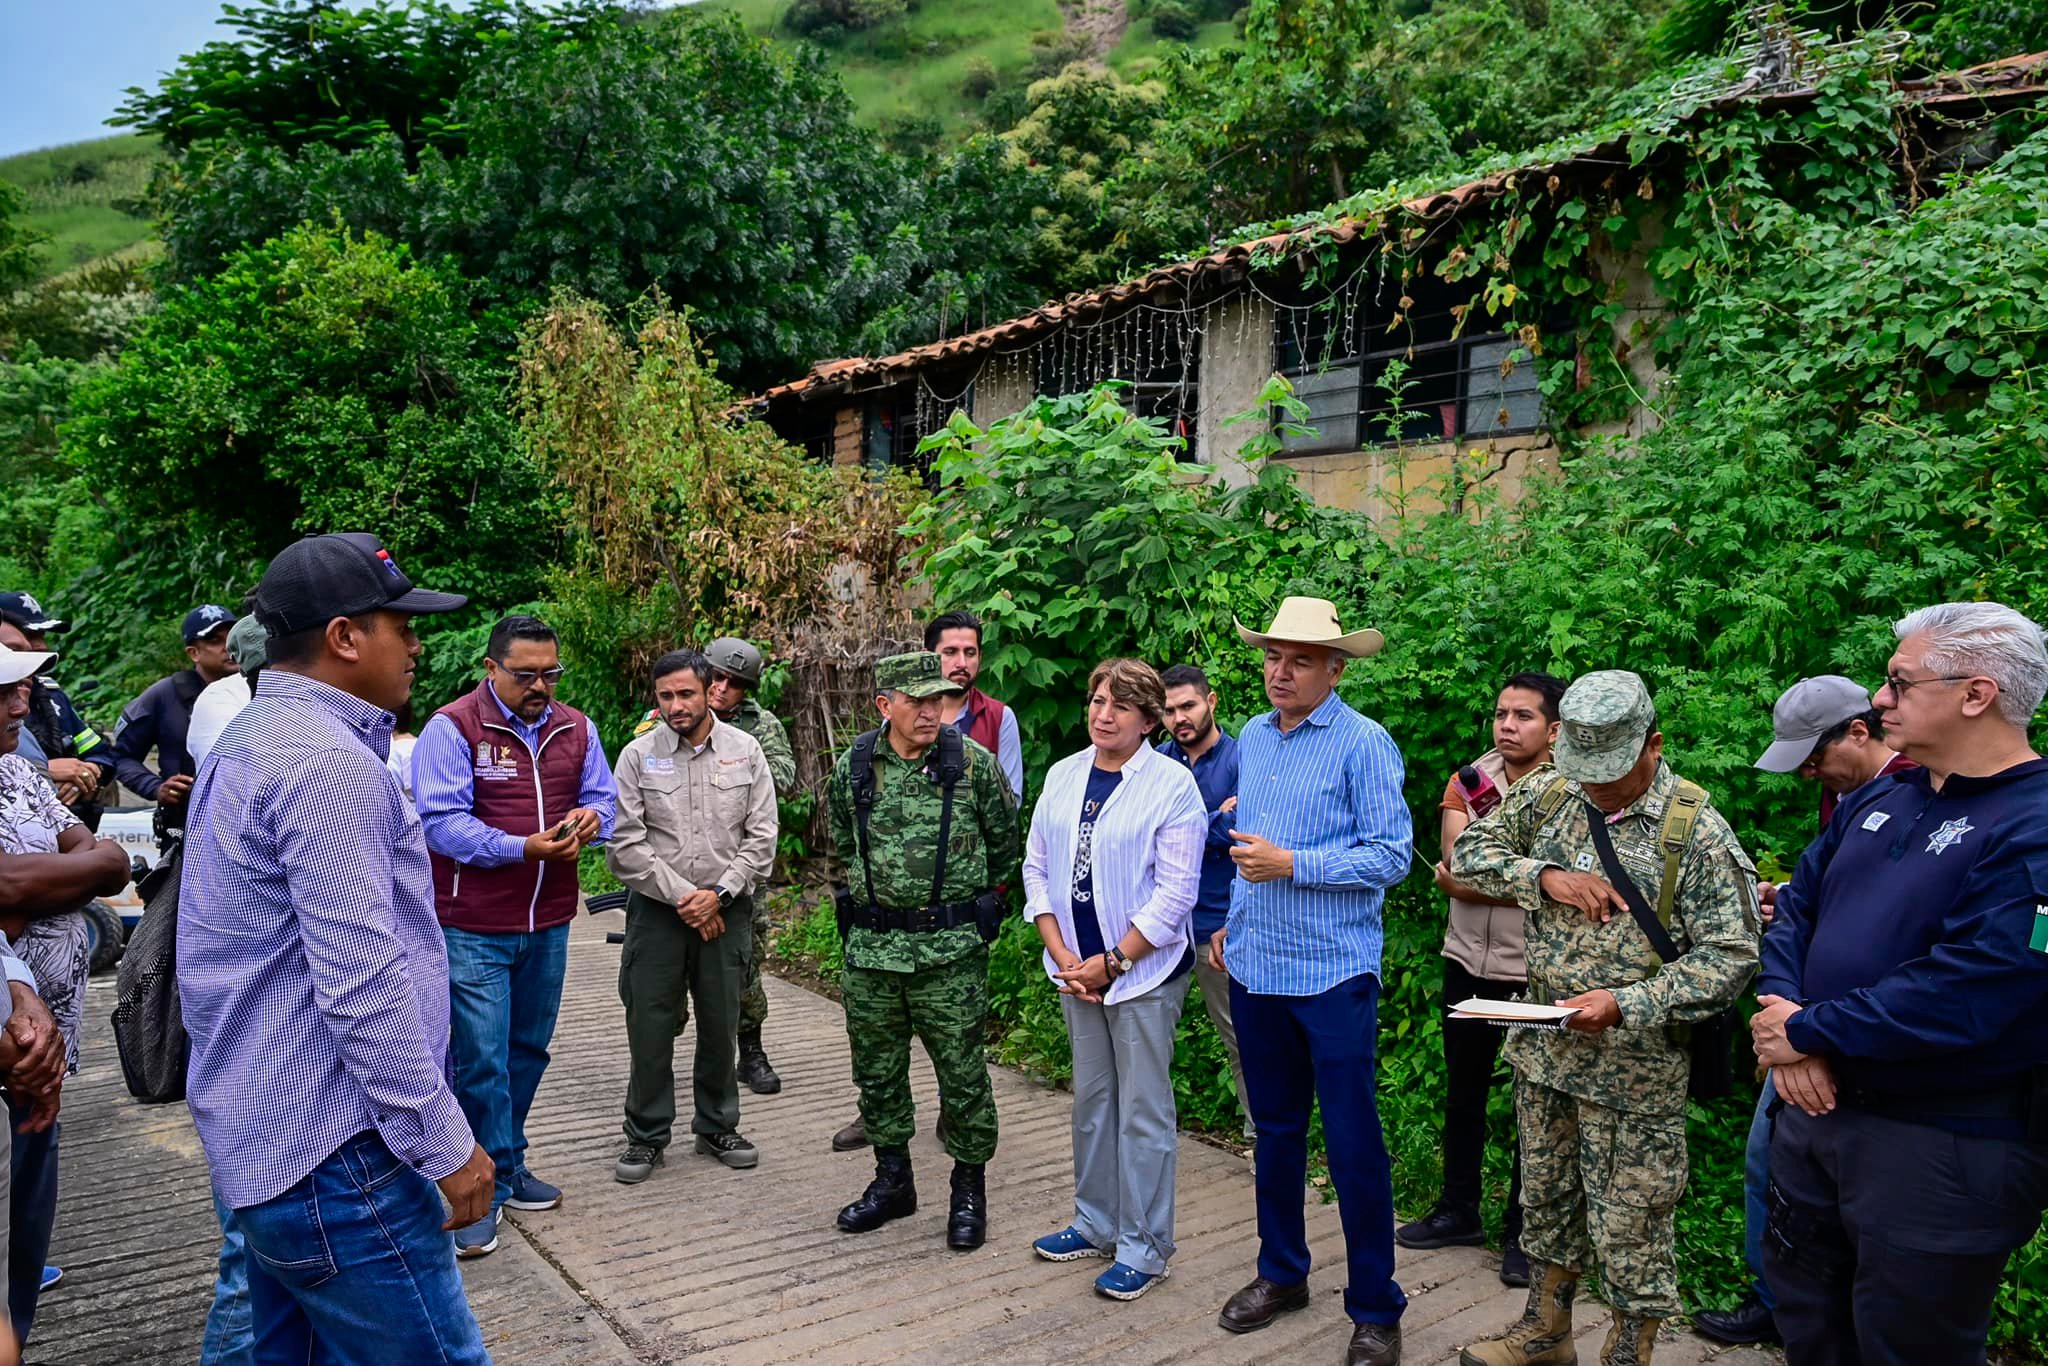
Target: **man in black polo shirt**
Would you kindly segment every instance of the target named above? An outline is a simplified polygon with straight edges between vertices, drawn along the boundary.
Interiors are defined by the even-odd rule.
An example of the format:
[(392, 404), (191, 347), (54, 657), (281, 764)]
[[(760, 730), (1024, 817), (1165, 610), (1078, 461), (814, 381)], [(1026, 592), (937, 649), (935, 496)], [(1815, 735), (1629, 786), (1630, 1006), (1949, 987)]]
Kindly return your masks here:
[(1983, 1363), (1990, 1310), (2008, 1255), (2031, 1238), (2048, 1203), (2048, 764), (2029, 746), (2027, 728), (2048, 687), (2048, 650), (2038, 625), (1997, 603), (1951, 603), (1919, 610), (1895, 625), (1898, 645), (1877, 698), (1889, 744), (1924, 767), (1874, 781), (1804, 854), (1793, 882), (1818, 892), (1778, 903), (1777, 923), (1766, 939), (1753, 1041), (1784, 1102), (1774, 1116), (1765, 1270), (1778, 1301), (1776, 1318), (1792, 1365)]

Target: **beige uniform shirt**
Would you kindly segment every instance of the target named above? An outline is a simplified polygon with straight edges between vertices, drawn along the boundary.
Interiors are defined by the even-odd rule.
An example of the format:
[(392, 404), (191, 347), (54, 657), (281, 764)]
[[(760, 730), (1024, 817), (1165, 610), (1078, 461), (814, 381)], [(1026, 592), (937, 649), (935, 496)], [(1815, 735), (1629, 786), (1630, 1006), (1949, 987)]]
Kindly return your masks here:
[(615, 770), (618, 792), (616, 828), (606, 848), (607, 866), (628, 888), (672, 906), (697, 889), (722, 886), (736, 895), (750, 895), (768, 876), (775, 858), (778, 830), (776, 794), (768, 762), (759, 742), (739, 729), (715, 720), (708, 741), (695, 752), (665, 723), (634, 739), (622, 750)]

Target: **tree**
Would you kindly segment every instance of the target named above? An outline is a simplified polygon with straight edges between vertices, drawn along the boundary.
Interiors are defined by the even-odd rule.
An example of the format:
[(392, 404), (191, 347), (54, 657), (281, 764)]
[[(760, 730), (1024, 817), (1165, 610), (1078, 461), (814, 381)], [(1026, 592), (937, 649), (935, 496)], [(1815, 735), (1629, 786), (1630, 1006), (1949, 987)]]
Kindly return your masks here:
[[(631, 329), (621, 328), (593, 301), (561, 295), (521, 333), (515, 401), (521, 438), (532, 462), (552, 471), (567, 492), (571, 543), (550, 584), (550, 616), (594, 679), (579, 696), (600, 716), (624, 717), (638, 709), (649, 664), (680, 642), (731, 632), (788, 648), (798, 627), (892, 600), (909, 578), (903, 523), (924, 492), (900, 474), (878, 479), (861, 469), (820, 466), (735, 410), (738, 396), (717, 378), (684, 316), (656, 299), (635, 309)], [(865, 592), (835, 592), (835, 583), (865, 584)]]
[(450, 263), (477, 283), (478, 299), (526, 308), (564, 287), (623, 311), (653, 287), (690, 308), (719, 365), (746, 386), (764, 385), (846, 349), (868, 320), (885, 315), (923, 322), (900, 301), (918, 297), (926, 253), (915, 221), (923, 202), (902, 160), (876, 147), (816, 50), (789, 51), (747, 34), (736, 18), (693, 13), (649, 15), (592, 5), (574, 34), (536, 20), (491, 44), (492, 60), (472, 68), (438, 124), (462, 133), (415, 149), (395, 132), (305, 141), (297, 123), (277, 128), (253, 121), (184, 154), (165, 190), (165, 236), (174, 276), (191, 281), (212, 271), (243, 243), (310, 221), (376, 231)]
[(1303, 211), (1367, 187), (1425, 172), (1444, 162), (1449, 147), (1429, 108), (1414, 97), (1411, 75), (1398, 64), (1374, 60), (1392, 31), (1392, 13), (1378, 0), (1254, 0), (1247, 12), (1243, 46), (1216, 50), (1181, 50), (1161, 67), (1164, 115), (1146, 156), (1129, 163), (1111, 193), (1119, 208), (1118, 230), (1141, 256), (1184, 252), (1240, 227)]
[(537, 31), (554, 40), (569, 40), (593, 22), (604, 8), (582, 0), (553, 9), (524, 0), (477, 0), (461, 6), (441, 0), (407, 0), (396, 8), (387, 0), (356, 8), (330, 0), (261, 0), (250, 6), (225, 5), (220, 24), (240, 36), (216, 41), (182, 58), (154, 92), (132, 87), (112, 123), (157, 133), (175, 154), (212, 143), (268, 144), (290, 152), (314, 144), (354, 150), (388, 134), (396, 138), (410, 166), (427, 146), (459, 152), (464, 131), (447, 117), (451, 100), (479, 66), (501, 58), (509, 42)]
[(0, 301), (35, 280), (40, 273), (38, 250), (48, 235), (20, 223), (19, 219), (27, 206), (27, 198), (20, 188), (0, 179)]
[[(230, 257), (216, 277), (171, 289), (110, 368), (87, 380), (74, 399), (76, 417), (62, 432), (65, 457), (109, 511), (101, 635), (80, 633), (88, 653), (101, 664), (119, 663), (124, 638), (168, 620), (177, 603), (239, 595), (268, 556), (301, 533), (365, 528), (380, 535), (423, 581), (459, 582), (481, 611), (531, 599), (559, 542), (558, 517), (546, 474), (525, 457), (502, 407), (511, 330), (496, 316), (478, 316), (470, 287), (459, 277), (378, 236), (306, 226)], [(130, 551), (160, 558), (118, 573), (111, 566)]]

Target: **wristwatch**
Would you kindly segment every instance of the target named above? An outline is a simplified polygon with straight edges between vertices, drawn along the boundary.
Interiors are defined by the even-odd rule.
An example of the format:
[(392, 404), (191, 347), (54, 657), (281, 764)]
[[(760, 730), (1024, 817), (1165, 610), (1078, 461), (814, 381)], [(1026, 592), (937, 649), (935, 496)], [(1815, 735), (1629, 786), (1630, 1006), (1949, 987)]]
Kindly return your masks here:
[(730, 908), (736, 897), (734, 893), (721, 885), (713, 887), (718, 899), (719, 909), (721, 913)]
[(1132, 961), (1118, 946), (1112, 945), (1105, 952), (1105, 964), (1112, 980), (1128, 973), (1133, 965)]

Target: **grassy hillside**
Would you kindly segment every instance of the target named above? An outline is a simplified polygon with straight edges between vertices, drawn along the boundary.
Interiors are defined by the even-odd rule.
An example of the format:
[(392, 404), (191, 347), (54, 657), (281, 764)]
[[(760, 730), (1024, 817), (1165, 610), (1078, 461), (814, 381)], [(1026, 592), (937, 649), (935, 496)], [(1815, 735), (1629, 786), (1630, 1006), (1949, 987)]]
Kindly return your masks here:
[[(872, 125), (909, 116), (937, 117), (948, 135), (965, 132), (976, 116), (981, 100), (964, 92), (970, 72), (987, 67), (1004, 86), (1015, 82), (1031, 62), (1034, 35), (1061, 34), (1066, 25), (1056, 0), (925, 0), (915, 11), (881, 28), (821, 44), (841, 78), (863, 121)], [(1174, 45), (1154, 33), (1149, 18), (1133, 22), (1106, 60), (1125, 79), (1138, 79)], [(783, 41), (800, 41), (780, 24), (790, 0), (704, 0), (706, 5), (735, 11), (751, 31)], [(1223, 21), (1203, 25), (1192, 45), (1217, 46), (1232, 38), (1233, 24)]]
[(25, 224), (51, 236), (43, 250), (45, 274), (57, 275), (104, 256), (139, 249), (151, 238), (151, 224), (139, 204), (161, 153), (155, 138), (128, 134), (24, 153), (0, 159), (0, 177), (24, 189), (29, 201)]
[[(897, 22), (823, 45), (865, 122), (876, 124), (892, 117), (936, 116), (950, 133), (963, 130), (977, 104), (961, 91), (970, 68), (984, 61), (1006, 82), (1025, 70), (1033, 32), (1061, 32), (1065, 26), (1056, 0), (929, 0)], [(751, 31), (786, 41), (799, 41), (780, 25), (789, 0), (706, 0), (706, 6), (735, 10)]]

